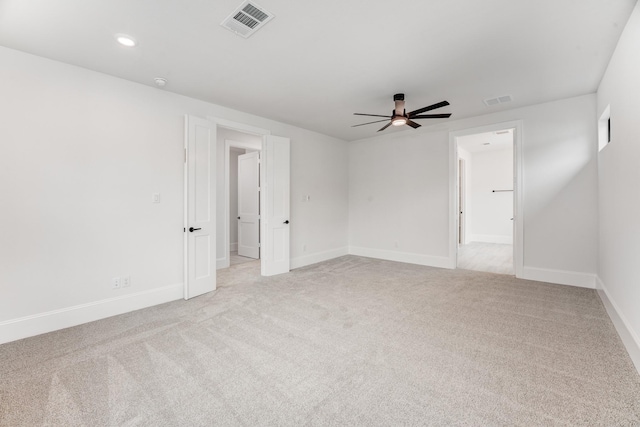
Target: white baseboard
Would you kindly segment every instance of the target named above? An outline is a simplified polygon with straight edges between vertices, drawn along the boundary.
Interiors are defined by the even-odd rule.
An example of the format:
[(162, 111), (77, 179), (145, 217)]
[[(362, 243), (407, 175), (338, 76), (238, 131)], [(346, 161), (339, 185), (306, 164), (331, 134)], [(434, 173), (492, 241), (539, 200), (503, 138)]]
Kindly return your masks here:
[(154, 289), (125, 295), (51, 311), (0, 322), (0, 344), (78, 325), (129, 312), (180, 299), (184, 297), (184, 285), (181, 283)]
[(467, 240), (471, 242), (484, 242), (488, 243), (509, 244), (513, 244), (513, 236), (495, 235), (482, 235), (474, 234), (469, 236)]
[(312, 254), (294, 258), (290, 259), (290, 268), (294, 269), (302, 267), (346, 255), (349, 253), (347, 247), (344, 247), (335, 249)]
[(449, 257), (434, 256), (428, 255), (393, 251), (361, 247), (349, 246), (349, 254), (360, 256), (414, 264), (451, 269), (452, 267), (452, 263)]
[(639, 374), (640, 374), (640, 336), (633, 329), (624, 315), (623, 315), (615, 301), (611, 298), (607, 288), (599, 277), (597, 277), (597, 291), (609, 316), (611, 319)]
[(521, 278), (523, 279), (539, 281), (557, 284), (574, 286), (592, 289), (596, 289), (596, 274), (560, 270), (536, 268), (525, 266), (524, 265)]
[(216, 263), (216, 269), (221, 269), (228, 268), (230, 265), (230, 258), (231, 257), (227, 256), (222, 258), (217, 258)]
[(230, 252), (237, 252), (238, 250), (238, 242), (235, 242), (230, 244)]

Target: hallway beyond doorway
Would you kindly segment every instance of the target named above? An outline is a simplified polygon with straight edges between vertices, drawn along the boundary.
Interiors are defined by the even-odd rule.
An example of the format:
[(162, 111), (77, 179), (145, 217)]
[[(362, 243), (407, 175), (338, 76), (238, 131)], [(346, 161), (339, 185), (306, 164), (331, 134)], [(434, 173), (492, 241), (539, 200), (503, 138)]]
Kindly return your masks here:
[(457, 268), (478, 271), (482, 271), (501, 274), (514, 275), (513, 260), (513, 245), (509, 244), (504, 244), (480, 242), (472, 242), (465, 245), (460, 245), (458, 251), (458, 261)]

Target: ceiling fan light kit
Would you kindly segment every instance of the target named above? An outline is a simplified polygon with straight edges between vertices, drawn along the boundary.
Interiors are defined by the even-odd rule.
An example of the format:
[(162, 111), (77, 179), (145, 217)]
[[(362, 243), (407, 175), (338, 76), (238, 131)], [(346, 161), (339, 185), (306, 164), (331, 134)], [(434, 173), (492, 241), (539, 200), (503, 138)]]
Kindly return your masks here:
[(451, 113), (435, 114), (422, 114), (422, 113), (450, 105), (448, 101), (444, 101), (406, 113), (404, 97), (404, 94), (400, 93), (393, 96), (395, 107), (391, 116), (361, 113), (354, 113), (354, 115), (376, 117), (383, 117), (386, 119), (354, 125), (352, 127), (362, 126), (364, 125), (389, 121), (385, 126), (378, 130), (378, 132), (382, 131), (392, 125), (397, 126), (408, 125), (415, 129), (422, 126), (412, 120), (423, 119), (447, 118), (451, 117)]

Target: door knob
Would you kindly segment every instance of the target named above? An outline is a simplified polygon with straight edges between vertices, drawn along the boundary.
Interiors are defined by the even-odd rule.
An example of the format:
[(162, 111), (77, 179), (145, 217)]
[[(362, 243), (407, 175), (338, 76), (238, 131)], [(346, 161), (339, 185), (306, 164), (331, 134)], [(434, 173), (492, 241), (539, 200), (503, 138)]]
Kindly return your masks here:
[(201, 228), (197, 228), (191, 227), (189, 229), (190, 232), (198, 231), (196, 230), (201, 230)]
[(289, 220), (286, 220), (282, 223), (285, 224), (289, 224)]
[(242, 217), (238, 216), (237, 219), (240, 220), (241, 218)]

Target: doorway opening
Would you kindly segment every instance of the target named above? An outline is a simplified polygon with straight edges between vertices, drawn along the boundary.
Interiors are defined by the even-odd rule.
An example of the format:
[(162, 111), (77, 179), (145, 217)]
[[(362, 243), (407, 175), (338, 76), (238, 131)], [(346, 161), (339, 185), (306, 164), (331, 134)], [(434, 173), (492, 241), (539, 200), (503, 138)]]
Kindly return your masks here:
[[(252, 200), (259, 210), (253, 226), (258, 228), (257, 264), (263, 277), (290, 272), (290, 235), (290, 138), (271, 135), (270, 131), (222, 119), (212, 118), (203, 119), (185, 114), (184, 177), (184, 298), (188, 299), (216, 289), (217, 270), (230, 265), (230, 224), (228, 167), (231, 147), (225, 140), (236, 141), (240, 148), (245, 150), (244, 154), (238, 153), (238, 159), (259, 151), (263, 156), (252, 176), (258, 184), (252, 189), (259, 195)], [(238, 247), (243, 243), (239, 233)]]
[(230, 266), (260, 259), (260, 150), (254, 150), (239, 148), (234, 145), (234, 141), (226, 141), (230, 144), (228, 169), (229, 189), (228, 207), (229, 211), (229, 245)]
[(519, 197), (518, 160), (519, 122), (515, 122), (464, 131), (452, 135), (454, 154), (455, 181), (454, 238), (454, 268), (464, 269), (519, 276), (522, 263), (522, 247), (521, 220), (517, 214), (520, 201)]
[(232, 129), (219, 127), (217, 136), (220, 146), (224, 141), (224, 198), (222, 202), (224, 206), (224, 241), (217, 268), (226, 268), (233, 265), (259, 260), (261, 251), (260, 242), (260, 160), (262, 145), (262, 137)]

